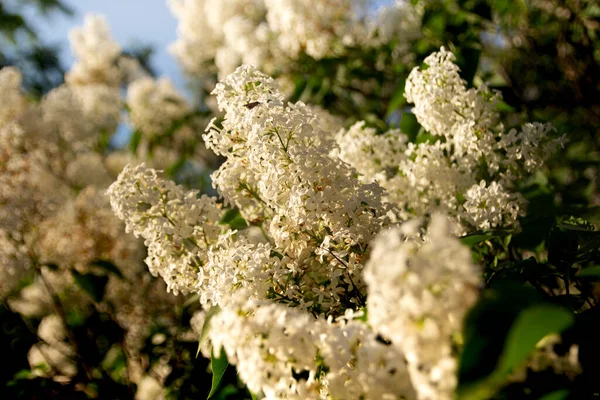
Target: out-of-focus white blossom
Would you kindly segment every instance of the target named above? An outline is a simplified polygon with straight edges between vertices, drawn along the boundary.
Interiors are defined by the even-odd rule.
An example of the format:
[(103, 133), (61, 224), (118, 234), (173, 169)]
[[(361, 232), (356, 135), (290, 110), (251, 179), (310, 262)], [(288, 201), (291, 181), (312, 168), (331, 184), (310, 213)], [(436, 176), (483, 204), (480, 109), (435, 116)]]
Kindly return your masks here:
[(57, 315), (49, 315), (42, 320), (38, 328), (38, 336), (43, 342), (36, 344), (29, 350), (28, 359), (30, 365), (35, 375), (56, 377), (57, 375), (69, 377), (76, 374), (77, 368), (73, 358), (75, 354), (71, 346), (66, 341), (67, 337), (65, 327), (63, 323)]
[(550, 124), (534, 123), (526, 123), (522, 127), (520, 132), (513, 128), (507, 133), (502, 136), (498, 146), (506, 151), (506, 164), (517, 171), (522, 167), (527, 173), (531, 173), (541, 168), (546, 160), (560, 149), (564, 148), (566, 141), (565, 135), (554, 139), (550, 134), (554, 129)]
[(161, 400), (165, 399), (165, 389), (160, 383), (160, 382), (150, 375), (145, 375), (141, 380), (138, 385), (134, 400)]
[(375, 243), (364, 274), (368, 287), (368, 321), (375, 330), (391, 341), (392, 346), (403, 352), (406, 358), (411, 379), (419, 399), (426, 400), (452, 399), (457, 383), (457, 355), (453, 349), (454, 340), (461, 332), (464, 315), (477, 300), (479, 286), (481, 282), (481, 271), (473, 263), (470, 250), (450, 234), (451, 228), (445, 217), (434, 215), (423, 240), (419, 238), (419, 225), (411, 222), (380, 235)]
[(287, 70), (303, 53), (316, 59), (339, 56), (352, 46), (376, 46), (396, 41), (401, 46), (419, 35), (420, 13), (418, 8), (405, 1), (397, 1), (381, 9), (377, 17), (372, 15), (373, 1), (369, 0), (224, 0), (216, 3), (205, 0), (170, 0), (171, 9), (179, 20), (179, 39), (172, 45), (171, 50), (189, 74), (200, 76), (217, 72), (221, 79), (243, 64), (248, 64), (272, 73)]
[(113, 180), (104, 164), (104, 160), (101, 155), (96, 152), (86, 152), (78, 154), (66, 167), (65, 176), (71, 185), (77, 187), (85, 187), (89, 185), (99, 188), (107, 187)]
[(71, 85), (103, 84), (115, 87), (121, 82), (122, 76), (118, 63), (121, 52), (121, 47), (111, 37), (107, 23), (103, 17), (95, 15), (87, 15), (84, 22), (84, 26), (80, 28), (76, 28), (71, 31), (69, 39), (72, 47), (73, 52), (77, 58), (77, 62), (66, 75), (66, 81)]
[(73, 87), (74, 95), (78, 98), (85, 120), (96, 130), (96, 134), (103, 134), (110, 135), (115, 131), (120, 122), (123, 104), (118, 88), (111, 87), (106, 85), (87, 85), (83, 86), (77, 86)]
[(555, 350), (557, 346), (561, 345), (562, 340), (560, 336), (555, 334), (551, 334), (543, 338), (537, 343), (536, 348), (522, 367), (512, 372), (509, 381), (516, 382), (522, 382), (526, 380), (528, 371), (541, 372), (550, 370), (556, 374), (566, 376), (572, 380), (582, 372), (582, 367), (579, 361), (579, 346), (575, 344), (570, 346), (568, 350), (563, 354), (558, 354)]
[[(19, 292), (17, 296), (8, 299), (8, 304), (10, 305), (11, 309), (28, 318), (39, 318), (48, 313), (51, 309), (51, 299), (44, 285), (40, 280), (36, 280), (31, 284), (25, 287)], [(3, 277), (5, 276), (3, 272)]]
[(132, 235), (124, 235), (123, 223), (113, 215), (110, 209), (108, 199), (102, 195), (102, 191), (88, 186), (73, 201), (68, 203), (54, 216), (43, 221), (39, 227), (36, 243), (42, 262), (53, 263), (64, 266), (81, 267), (94, 260), (114, 260), (117, 265), (123, 269), (139, 262), (141, 254), (139, 242)]
[(215, 2), (204, 0), (169, 0), (169, 6), (180, 22), (177, 30), (181, 38), (171, 46), (171, 50), (188, 73), (198, 75), (213, 72), (214, 67), (210, 67), (210, 62), (214, 60), (218, 68), (220, 75), (224, 76), (232, 71), (242, 63), (261, 64), (268, 49), (266, 42), (268, 35), (265, 31), (265, 6), (263, 0), (226, 0)]
[(2, 105), (0, 109), (0, 126), (4, 126), (22, 114), (27, 106), (25, 97), (21, 93), (22, 76), (18, 69), (11, 67), (5, 67), (0, 70), (0, 101)]
[(54, 379), (61, 380), (65, 377), (67, 378), (74, 376), (77, 372), (77, 368), (75, 362), (69, 357), (73, 354), (65, 354), (64, 350), (44, 343), (38, 343), (31, 347), (27, 355), (28, 361), (34, 375), (45, 377), (53, 377)]
[(327, 1), (291, 0), (265, 0), (268, 11), (267, 18), (270, 28), (277, 36), (278, 43), (283, 52), (292, 58), (297, 58), (300, 52), (304, 52), (317, 60), (329, 55), (334, 55), (342, 50), (344, 45), (349, 46), (366, 39), (366, 27), (360, 23), (360, 18), (367, 13), (368, 1), (360, 0), (331, 0)]
[(579, 349), (578, 345), (572, 345), (566, 353), (562, 355), (557, 354), (554, 347), (562, 343), (559, 335), (549, 335), (544, 338), (536, 345), (536, 349), (528, 362), (528, 368), (534, 371), (544, 371), (550, 369), (555, 373), (561, 375), (565, 374), (570, 377), (580, 374), (582, 370), (579, 360)]
[(150, 78), (144, 78), (131, 83), (128, 88), (127, 103), (130, 109), (130, 117), (133, 126), (149, 137), (155, 136), (168, 133), (168, 130), (173, 127), (174, 123), (180, 122), (183, 117), (190, 112), (190, 108), (187, 104), (185, 99), (176, 91), (169, 79), (163, 78), (156, 81)]

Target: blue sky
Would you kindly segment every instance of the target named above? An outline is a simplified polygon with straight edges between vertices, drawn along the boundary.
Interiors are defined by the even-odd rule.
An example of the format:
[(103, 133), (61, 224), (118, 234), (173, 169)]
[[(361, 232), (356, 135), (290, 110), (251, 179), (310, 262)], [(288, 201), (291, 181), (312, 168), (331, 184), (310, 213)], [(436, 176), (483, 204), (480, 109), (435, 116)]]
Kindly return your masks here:
[(159, 75), (169, 76), (177, 86), (182, 88), (186, 85), (183, 76), (175, 60), (168, 52), (168, 45), (176, 40), (176, 34), (177, 21), (170, 12), (165, 0), (64, 0), (75, 12), (74, 16), (70, 17), (57, 14), (48, 19), (44, 18), (34, 19), (40, 22), (34, 25), (43, 39), (48, 42), (62, 45), (63, 50), (61, 54), (65, 66), (70, 66), (74, 60), (68, 42), (68, 32), (74, 27), (82, 25), (85, 15), (89, 13), (105, 15), (113, 36), (124, 47), (137, 43), (152, 45), (155, 51), (152, 60), (152, 64)]

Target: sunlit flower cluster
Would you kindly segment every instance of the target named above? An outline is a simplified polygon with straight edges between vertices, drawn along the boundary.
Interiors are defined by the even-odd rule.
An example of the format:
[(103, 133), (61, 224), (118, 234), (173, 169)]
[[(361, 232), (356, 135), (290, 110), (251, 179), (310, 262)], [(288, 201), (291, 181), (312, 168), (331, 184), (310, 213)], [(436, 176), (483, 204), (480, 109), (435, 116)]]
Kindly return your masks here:
[[(180, 20), (179, 39), (172, 49), (188, 73), (198, 76), (221, 76), (212, 93), (218, 111), (201, 136), (198, 129), (209, 107), (196, 109), (167, 79), (153, 79), (113, 41), (103, 18), (91, 17), (70, 37), (77, 60), (62, 84), (34, 102), (21, 91), (21, 74), (11, 67), (0, 70), (0, 250), (0, 297), (11, 310), (40, 323), (31, 329), (40, 339), (27, 353), (33, 375), (68, 382), (86, 369), (62, 308), (90, 309), (108, 316), (124, 331), (121, 344), (131, 383), (138, 385), (138, 398), (163, 396), (163, 384), (172, 369), (168, 355), (150, 366), (142, 351), (148, 341), (160, 343), (182, 337), (176, 312), (192, 303), (201, 308), (190, 324), (204, 340), (199, 349), (207, 358), (225, 354), (251, 392), (269, 399), (378, 399), (451, 400), (456, 393), (464, 318), (479, 299), (484, 273), (456, 235), (516, 226), (527, 205), (518, 188), (521, 179), (541, 168), (564, 143), (547, 124), (531, 123), (507, 131), (500, 122), (500, 95), (483, 86), (468, 89), (452, 54), (443, 48), (425, 59), (426, 68), (414, 68), (406, 80), (405, 95), (422, 129), (414, 138), (395, 128), (382, 133), (365, 120), (344, 126), (343, 119), (318, 106), (289, 102), (280, 81), (258, 70), (257, 66), (276, 76), (289, 63), (338, 57), (351, 49), (402, 46), (419, 35), (421, 9), (399, 0), (375, 13), (370, 0), (222, 0), (170, 0), (171, 7)], [(563, 358), (553, 352), (551, 337), (528, 362), (528, 369), (579, 374), (576, 346)], [(175, 172), (204, 171), (215, 161), (211, 180), (214, 197), (185, 185)], [(131, 127), (130, 146), (114, 149), (109, 140), (124, 123)], [(100, 291), (88, 279), (103, 281)], [(167, 333), (150, 334), (158, 326)]]
[(443, 48), (425, 59), (426, 69), (415, 68), (407, 79), (405, 93), (407, 100), (414, 103), (413, 112), (426, 132), (421, 141), (408, 143), (407, 136), (398, 131), (391, 131), (381, 135), (360, 123), (338, 133), (336, 138), (341, 150), (339, 156), (358, 170), (365, 182), (377, 181), (387, 190), (389, 201), (401, 207), (403, 217), (428, 215), (434, 211), (442, 211), (462, 225), (458, 232), (465, 232), (471, 229), (491, 229), (502, 226), (516, 225), (526, 206), (524, 201), (515, 189), (518, 182), (526, 174), (543, 167), (547, 159), (565, 144), (564, 138), (552, 138), (550, 126), (539, 123), (525, 124), (520, 130), (512, 129), (506, 134), (500, 122), (496, 104), (501, 100), (499, 94), (488, 90), (485, 86), (467, 89), (466, 83), (460, 76), (453, 54)]
[[(407, 161), (407, 141), (397, 141), (397, 130), (380, 137), (361, 124), (338, 134), (321, 130), (336, 123), (319, 121), (325, 114), (300, 103), (288, 104), (275, 80), (251, 67), (242, 66), (215, 87), (214, 95), (225, 119), (211, 122), (204, 137), (208, 147), (226, 159), (213, 176), (213, 182), (222, 200), (208, 198), (164, 180), (154, 169), (128, 166), (108, 191), (115, 213), (126, 222), (129, 230), (145, 238), (149, 251), (147, 263), (153, 273), (161, 275), (172, 290), (197, 293), (203, 306), (219, 306), (222, 310), (211, 319), (208, 337), (212, 346), (201, 346), (206, 354), (223, 349), (251, 391), (262, 392), (268, 398), (404, 398), (427, 399), (450, 398), (456, 386), (457, 344), (465, 314), (477, 299), (481, 277), (468, 249), (450, 234), (455, 230), (444, 217), (435, 216), (426, 230), (416, 221), (394, 228), (401, 212), (375, 180), (393, 176), (395, 164)], [(356, 159), (362, 169), (371, 173), (367, 180), (339, 157)], [(247, 223), (231, 231), (227, 223), (238, 211)], [(200, 331), (206, 316), (199, 314), (192, 324)], [(365, 306), (368, 310), (367, 324), (359, 318)]]

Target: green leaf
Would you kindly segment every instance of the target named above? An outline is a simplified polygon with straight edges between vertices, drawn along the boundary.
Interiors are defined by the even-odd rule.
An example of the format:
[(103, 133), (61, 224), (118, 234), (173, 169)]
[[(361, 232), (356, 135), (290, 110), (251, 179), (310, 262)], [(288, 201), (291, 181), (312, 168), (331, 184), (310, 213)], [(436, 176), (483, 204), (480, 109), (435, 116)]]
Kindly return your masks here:
[(569, 327), (574, 323), (574, 318), (573, 314), (565, 309), (556, 306), (543, 304), (531, 307), (521, 312), (512, 326), (507, 338), (499, 365), (496, 371), (497, 374), (508, 374), (522, 365), (533, 351), (540, 340), (549, 334), (560, 333)]
[(471, 234), (460, 238), (461, 243), (467, 246), (471, 247), (482, 242), (494, 237), (497, 236), (490, 232), (485, 232), (487, 233), (481, 233)]
[(218, 358), (214, 356), (214, 352), (211, 352), (211, 367), (213, 375), (212, 378), (212, 386), (209, 394), (207, 400), (212, 398), (217, 392), (221, 383), (224, 374), (229, 364), (224, 350), (222, 347), (220, 354)]
[(565, 400), (568, 398), (569, 394), (569, 390), (564, 389), (566, 390), (560, 390), (552, 392), (543, 396), (540, 400)]
[(180, 158), (174, 163), (170, 165), (166, 168), (165, 173), (170, 177), (175, 177), (178, 172), (186, 165), (187, 160), (183, 157), (181, 158)]
[(462, 71), (461, 75), (465, 81), (467, 81), (468, 85), (471, 86), (479, 65), (479, 62), (481, 54), (481, 50), (479, 48), (468, 46), (470, 47), (462, 47), (460, 55), (459, 53), (460, 58), (458, 63)]
[(421, 127), (418, 132), (415, 139), (414, 143), (416, 144), (425, 143), (432, 143), (436, 140), (435, 139), (430, 133), (426, 132), (424, 128)]
[(462, 385), (476, 385), (493, 373), (502, 354), (505, 342), (510, 330), (521, 311), (539, 303), (542, 299), (535, 289), (510, 281), (499, 281), (481, 294), (480, 299), (465, 317), (463, 334), (464, 342), (459, 367), (459, 380)]
[(219, 223), (228, 225), (232, 229), (239, 230), (248, 227), (247, 223), (240, 214), (239, 210), (235, 209), (227, 210)]
[(436, 37), (443, 37), (447, 22), (446, 19), (446, 15), (442, 13), (431, 13), (425, 16), (423, 25), (428, 28), (432, 34)]
[(577, 277), (583, 278), (600, 279), (600, 266), (594, 266), (586, 268), (585, 268), (581, 270), (577, 273)]
[(202, 327), (199, 339), (198, 347), (196, 355), (197, 358), (200, 352), (200, 348), (206, 339), (210, 328), (210, 323), (213, 317), (219, 313), (222, 309), (217, 305), (213, 306), (207, 311), (203, 326)]
[(105, 260), (100, 259), (92, 261), (87, 265), (98, 267), (103, 269), (118, 276), (120, 279), (124, 279), (124, 276), (115, 264), (108, 260)]
[(404, 96), (405, 86), (405, 81), (401, 80), (395, 87), (394, 92), (388, 105), (387, 112), (388, 116), (395, 111), (402, 105), (407, 104)]
[(496, 107), (496, 109), (500, 112), (514, 112), (515, 110), (515, 108), (507, 103), (503, 100), (497, 100)]
[(536, 291), (525, 286), (504, 282), (484, 292), (480, 301), (466, 316), (464, 334), (465, 344), (460, 358), (458, 396), (459, 400), (477, 400), (493, 398), (495, 393), (506, 385), (506, 380), (510, 373), (524, 364), (540, 340), (549, 334), (562, 332), (574, 323), (574, 317), (571, 312), (553, 304), (541, 303), (542, 299)]
[(410, 141), (415, 141), (420, 130), (422, 126), (418, 122), (416, 116), (411, 112), (403, 112), (401, 118), (399, 127), (402, 132), (408, 136)]
[(142, 137), (142, 132), (138, 130), (137, 130), (132, 133), (131, 138), (129, 144), (129, 150), (133, 153), (135, 153), (141, 141)]
[(100, 276), (93, 274), (82, 274), (75, 270), (72, 270), (71, 272), (76, 282), (80, 288), (86, 292), (94, 301), (99, 302), (101, 301), (105, 293), (106, 285), (108, 281), (108, 276)]

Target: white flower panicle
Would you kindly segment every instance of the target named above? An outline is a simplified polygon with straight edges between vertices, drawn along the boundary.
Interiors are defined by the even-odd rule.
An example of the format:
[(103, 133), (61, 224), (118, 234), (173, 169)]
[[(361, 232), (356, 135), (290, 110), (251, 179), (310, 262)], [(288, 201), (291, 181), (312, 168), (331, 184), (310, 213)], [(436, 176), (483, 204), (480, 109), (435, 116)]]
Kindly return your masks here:
[(121, 53), (121, 48), (119, 44), (112, 39), (109, 30), (106, 20), (103, 17), (95, 15), (87, 15), (84, 22), (84, 27), (73, 29), (70, 33), (69, 39), (77, 61), (66, 75), (66, 81), (71, 85), (76, 85), (102, 84), (115, 87), (120, 84), (122, 77), (122, 72), (118, 64)]
[(368, 286), (368, 320), (370, 325), (404, 354), (407, 360), (410, 377), (419, 399), (425, 400), (452, 399), (457, 382), (457, 354), (453, 351), (455, 337), (461, 333), (464, 316), (477, 299), (481, 278), (481, 271), (473, 263), (470, 251), (451, 235), (449, 222), (443, 216), (435, 215), (431, 220), (424, 239), (420, 239), (418, 222), (413, 221), (380, 235), (376, 241), (365, 271), (365, 280)]
[(157, 171), (147, 168), (142, 164), (136, 167), (127, 166), (107, 191), (114, 212), (121, 220), (125, 221), (127, 232), (132, 232), (139, 237), (143, 237), (148, 248), (148, 255), (146, 262), (152, 274), (161, 276), (174, 293), (192, 293), (198, 281), (198, 271), (206, 261), (206, 249), (217, 240), (220, 232), (219, 222), (221, 210), (215, 199), (205, 195), (198, 197), (198, 191), (188, 191), (169, 180), (165, 180), (158, 177)]
[[(300, 287), (300, 293), (316, 293), (321, 304), (323, 296), (335, 298), (331, 305), (339, 303), (336, 286), (340, 284), (354, 285), (350, 276), (358, 273), (362, 267), (359, 260), (367, 250), (366, 244), (382, 227), (388, 224), (387, 212), (391, 209), (382, 202), (383, 189), (376, 183), (363, 184), (356, 179), (354, 170), (337, 158), (330, 157), (331, 135), (321, 131), (315, 115), (303, 103), (285, 104), (275, 81), (251, 67), (245, 66), (239, 68), (214, 90), (220, 108), (226, 112), (221, 127), (211, 126), (204, 137), (208, 147), (228, 159), (213, 175), (214, 185), (227, 202), (236, 206), (245, 219), (255, 224), (264, 224), (279, 253), (291, 259), (297, 265), (288, 267), (293, 274), (309, 277), (312, 271), (317, 278), (306, 288)], [(319, 283), (329, 281), (327, 287)], [(332, 282), (328, 277), (337, 276)]]
[[(226, 160), (211, 177), (221, 200), (201, 195), (159, 177), (158, 172), (143, 165), (126, 167), (107, 192), (115, 214), (125, 222), (128, 231), (144, 238), (148, 251), (147, 264), (152, 274), (161, 276), (170, 291), (197, 294), (203, 307), (218, 305), (222, 310), (210, 320), (209, 345), (202, 345), (203, 353), (224, 351), (252, 392), (264, 394), (267, 399), (289, 398), (398, 399), (451, 400), (457, 384), (457, 355), (464, 316), (477, 300), (482, 277), (469, 251), (452, 233), (514, 225), (523, 212), (524, 200), (514, 191), (515, 180), (525, 172), (540, 167), (561, 142), (546, 139), (547, 126), (532, 124), (504, 136), (495, 106), (500, 97), (485, 88), (467, 89), (451, 54), (443, 49), (425, 60), (429, 68), (412, 72), (406, 87), (407, 98), (415, 104), (415, 115), (432, 136), (413, 144), (397, 129), (380, 135), (362, 121), (347, 129), (324, 111), (300, 103), (290, 104), (276, 81), (252, 66), (241, 66), (219, 83), (213, 92), (223, 119), (211, 121), (203, 137), (209, 149)], [(201, 0), (171, 2), (182, 20), (183, 37), (177, 46), (180, 57), (188, 57), (189, 70), (216, 59), (221, 73), (254, 50), (253, 35), (265, 28), (279, 32), (280, 50), (294, 58), (302, 51), (316, 58), (359, 43), (365, 21), (355, 21), (357, 1), (330, 1), (331, 9), (305, 3), (229, 0), (215, 6)], [(165, 83), (148, 80), (135, 82), (128, 95), (134, 124), (149, 136), (158, 135), (184, 114), (185, 102)], [(338, 43), (329, 43), (327, 36), (301, 31), (310, 25), (333, 32)], [(434, 214), (426, 230), (418, 220), (396, 226), (395, 220)], [(248, 224), (238, 230), (227, 229), (227, 220), (238, 212)], [(367, 304), (367, 322), (354, 319)], [(296, 18), (308, 20), (308, 26), (286, 23)], [(199, 331), (205, 316), (200, 315), (192, 322)], [(193, 18), (192, 14), (210, 16), (209, 20)], [(244, 35), (236, 44), (229, 36)], [(225, 213), (220, 204), (234, 208)], [(449, 220), (434, 211), (448, 213)], [(297, 16), (313, 11), (309, 18)]]
[(375, 334), (364, 323), (352, 321), (328, 322), (322, 319), (316, 319), (308, 313), (264, 301), (243, 301), (221, 311), (211, 320), (209, 337), (216, 352), (223, 348), (229, 361), (235, 364), (242, 379), (252, 392), (264, 394), (266, 399), (336, 399), (415, 399), (414, 392), (409, 381), (405, 362), (402, 353), (378, 341)]
[(354, 167), (361, 175), (361, 180), (366, 183), (376, 181), (386, 188), (387, 181), (397, 175), (400, 164), (408, 157), (405, 155), (408, 137), (397, 130), (391, 130), (379, 136), (375, 128), (365, 127), (365, 121), (359, 121), (346, 130), (342, 129), (338, 132), (335, 138), (338, 145), (332, 152), (332, 156), (336, 156)]
[(379, 136), (373, 128), (365, 128), (363, 123), (357, 123), (349, 129), (340, 131), (335, 138), (341, 151), (332, 152), (359, 170), (365, 181), (376, 180), (387, 192), (386, 200), (400, 207), (402, 218), (427, 215), (437, 211), (442, 212), (461, 225), (457, 232), (464, 233), (473, 229), (488, 229), (504, 226), (516, 225), (526, 206), (524, 199), (514, 191), (517, 181), (527, 174), (544, 167), (546, 161), (564, 144), (565, 138), (551, 138), (552, 127), (539, 123), (525, 124), (520, 131), (513, 129), (504, 134), (496, 106), (501, 96), (484, 87), (467, 89), (466, 83), (460, 76), (453, 54), (443, 48), (425, 59), (426, 69), (415, 68), (408, 77), (405, 90), (407, 100), (414, 103), (413, 112), (420, 123), (432, 136), (426, 140), (407, 144), (407, 136), (398, 131), (391, 131)]
[(208, 249), (207, 256), (207, 263), (201, 269), (198, 275), (198, 283), (196, 288), (202, 304), (218, 304), (222, 306), (228, 303), (232, 294), (236, 291), (243, 290), (249, 298), (265, 299), (272, 290), (277, 278), (282, 279), (281, 275), (285, 276), (287, 271), (268, 243), (255, 243), (240, 234), (230, 230), (224, 234), (220, 235), (217, 242)]
[(398, 1), (380, 9), (378, 16), (371, 16), (375, 1), (367, 0), (224, 0), (215, 3), (207, 0), (170, 0), (169, 5), (179, 21), (178, 32), (180, 37), (170, 48), (188, 74), (204, 76), (217, 72), (221, 79), (243, 64), (249, 64), (271, 73), (281, 72), (293, 67), (294, 63), (304, 54), (316, 59), (343, 55), (349, 46), (374, 46), (398, 42), (398, 49), (419, 35), (420, 13), (418, 8), (405, 1)]
[(565, 135), (554, 139), (550, 133), (555, 129), (551, 125), (539, 123), (527, 123), (522, 126), (520, 133), (516, 129), (512, 129), (507, 133), (502, 135), (499, 143), (499, 147), (506, 151), (506, 163), (513, 173), (518, 173), (521, 168), (527, 173), (531, 173), (543, 167), (546, 160), (560, 149), (564, 148), (566, 141)]
[(127, 103), (130, 110), (130, 117), (133, 127), (139, 130), (149, 137), (156, 136), (167, 133), (169, 129), (173, 128), (175, 123), (182, 120), (191, 110), (183, 96), (177, 92), (170, 81), (166, 78), (162, 78), (156, 81), (150, 78), (144, 78), (135, 81), (128, 86)]
[(498, 95), (489, 91), (486, 87), (475, 89), (466, 89), (466, 82), (459, 76), (459, 68), (454, 62), (456, 56), (442, 47), (439, 51), (427, 57), (424, 62), (429, 67), (423, 71), (418, 68), (413, 69), (406, 82), (405, 95), (407, 100), (414, 104), (413, 112), (417, 117), (422, 126), (434, 135), (451, 137), (455, 134), (454, 127), (466, 123), (474, 129), (484, 129), (494, 127), (498, 122), (498, 115), (495, 108)]
[(510, 225), (520, 216), (523, 215), (524, 205), (525, 201), (520, 194), (516, 192), (512, 193), (506, 190), (500, 183), (494, 181), (487, 185), (483, 179), (479, 184), (474, 185), (466, 191), (463, 207), (465, 211), (465, 216), (473, 226), (483, 229), (490, 229)]
[[(383, 221), (382, 217), (386, 211), (380, 200), (381, 188), (374, 184), (362, 185), (353, 177), (353, 170), (339, 160), (329, 158), (328, 151), (331, 141), (326, 133), (319, 131), (315, 116), (303, 103), (285, 104), (276, 84), (272, 79), (250, 67), (241, 67), (214, 90), (220, 107), (226, 112), (221, 128), (212, 127), (205, 137), (208, 147), (228, 158), (227, 162), (216, 173), (215, 185), (226, 200), (238, 206), (243, 214), (247, 197), (253, 197), (262, 209), (262, 215), (271, 217), (280, 216), (318, 237), (326, 230), (334, 237), (341, 236), (355, 243), (368, 238), (377, 232)], [(233, 170), (235, 176), (246, 178), (235, 187), (228, 186), (221, 178)]]

